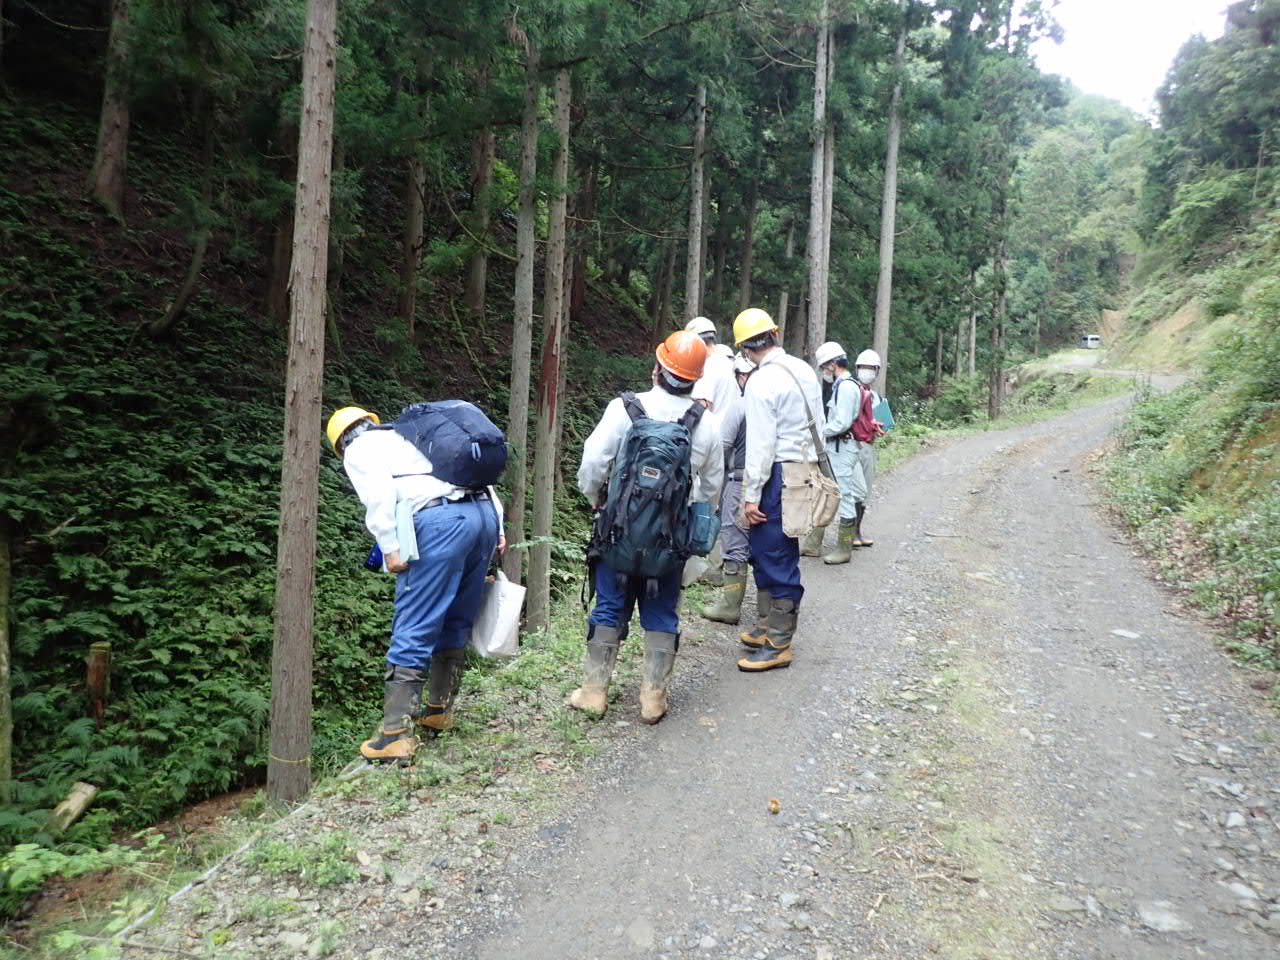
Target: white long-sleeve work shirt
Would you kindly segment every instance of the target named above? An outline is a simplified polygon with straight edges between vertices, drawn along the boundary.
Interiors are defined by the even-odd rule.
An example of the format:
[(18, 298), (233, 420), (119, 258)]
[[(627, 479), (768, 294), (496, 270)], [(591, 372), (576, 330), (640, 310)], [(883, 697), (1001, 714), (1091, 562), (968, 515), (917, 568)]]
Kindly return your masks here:
[(738, 397), (738, 392), (732, 358), (711, 346), (706, 357), (702, 376), (695, 384), (692, 394), (693, 398), (709, 401), (714, 412), (722, 418)]
[[(775, 462), (817, 462), (817, 453), (809, 427), (809, 415), (806, 411), (805, 399), (812, 414), (819, 437), (824, 434), (825, 424), (820, 385), (812, 368), (801, 359), (788, 355), (782, 347), (775, 347), (762, 361), (747, 383), (743, 399), (746, 425), (746, 455), (742, 494), (744, 502), (757, 503)], [(788, 375), (787, 369), (795, 373), (795, 379)], [(797, 390), (797, 379), (803, 391)]]
[[(611, 467), (632, 422), (620, 397), (609, 403), (600, 421), (585, 442), (578, 477), (579, 488), (594, 506), (600, 505), (605, 498)], [(714, 412), (705, 410), (691, 438), (691, 475), (693, 480), (689, 502), (717, 503), (723, 478), (724, 461), (720, 439), (720, 423)], [(649, 418), (671, 422), (679, 421), (694, 401), (688, 396), (676, 396), (658, 387), (636, 395)]]
[[(393, 430), (375, 429), (365, 431), (348, 444), (343, 455), (344, 468), (366, 510), (365, 523), (384, 554), (400, 551), (396, 522), (396, 506), (401, 501), (408, 501), (415, 512), (430, 501), (439, 498), (457, 499), (470, 492), (432, 475), (432, 464), (414, 445)], [(503, 525), (503, 507), (491, 486), (488, 491), (498, 518), (500, 533)]]

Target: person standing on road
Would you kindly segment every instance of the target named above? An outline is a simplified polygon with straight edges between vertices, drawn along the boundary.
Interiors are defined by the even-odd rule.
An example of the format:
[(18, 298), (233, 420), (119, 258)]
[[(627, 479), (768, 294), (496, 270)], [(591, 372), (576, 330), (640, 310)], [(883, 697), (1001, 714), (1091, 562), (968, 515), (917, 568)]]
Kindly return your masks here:
[[(597, 526), (608, 520), (610, 544), (621, 554), (671, 554), (670, 545), (653, 541), (649, 524), (659, 505), (666, 504), (683, 513), (692, 502), (714, 504), (720, 492), (724, 467), (718, 419), (692, 398), (695, 383), (702, 377), (708, 351), (702, 340), (690, 331), (678, 331), (657, 347), (651, 391), (614, 398), (584, 445), (578, 480), (580, 490), (598, 510)], [(584, 683), (570, 694), (567, 705), (600, 717), (606, 712), (608, 687), (633, 610), (638, 606), (646, 641), (640, 694), (641, 721), (652, 724), (660, 721), (667, 711), (667, 689), (679, 644), (679, 604), (684, 557), (677, 554), (671, 567), (652, 577), (625, 572), (599, 558), (593, 565), (596, 603), (588, 619)], [(663, 471), (647, 461), (637, 467), (641, 457), (660, 446), (674, 455)], [(674, 488), (682, 477), (689, 487)]]
[[(427, 456), (396, 430), (380, 426), (378, 415), (358, 407), (338, 409), (327, 422), (326, 434), (366, 510), (366, 525), (381, 550), (387, 571), (397, 575), (393, 619), (384, 680), (384, 716), (377, 732), (359, 748), (365, 761), (410, 763), (418, 745), (413, 720), (432, 734), (452, 727), (453, 705), (461, 680), (467, 640), (480, 609), (488, 566), (495, 550), (505, 550), (500, 503), (491, 487), (469, 490), (437, 477)], [(425, 707), (420, 702), (424, 685), (428, 690)]]
[(746, 455), (746, 429), (744, 405), (740, 396), (756, 366), (739, 352), (734, 359), (734, 370), (739, 396), (721, 419), (721, 438), (724, 450), (726, 478), (721, 503), (720, 546), (724, 562), (723, 595), (717, 604), (703, 608), (702, 614), (706, 619), (729, 624), (739, 624), (745, 591), (750, 555), (747, 526), (742, 517), (742, 481)]
[(793, 656), (791, 648), (804, 591), (800, 575), (798, 539), (785, 535), (782, 513), (784, 464), (816, 464), (818, 455), (809, 431), (811, 417), (820, 436), (823, 429), (821, 389), (813, 369), (801, 359), (789, 356), (779, 343), (778, 328), (766, 310), (748, 307), (734, 319), (735, 345), (757, 366), (744, 391), (746, 446), (742, 485), (743, 513), (749, 527), (749, 543), (758, 594), (758, 618), (755, 627), (740, 638), (752, 651), (738, 661), (739, 670), (755, 672), (790, 666)]
[[(872, 349), (866, 349), (859, 354), (855, 362), (855, 373), (858, 389), (857, 412), (850, 428), (858, 466), (853, 475), (852, 493), (856, 506), (854, 529), (851, 545), (856, 548), (873, 546), (874, 541), (864, 537), (862, 526), (871, 496), (876, 467), (875, 440), (884, 434), (883, 425), (875, 419), (875, 411), (881, 402), (881, 396), (870, 388), (879, 374), (882, 363), (878, 353)], [(841, 517), (845, 516), (842, 497)]]
[[(857, 521), (857, 492), (862, 489), (858, 451), (851, 431), (859, 409), (861, 389), (850, 374), (847, 353), (838, 342), (826, 342), (816, 350), (815, 363), (825, 382), (830, 385), (825, 432), (829, 461), (841, 491), (838, 536), (836, 547), (822, 558), (826, 564), (844, 564), (851, 560)], [(823, 530), (819, 529), (818, 542), (820, 547)]]

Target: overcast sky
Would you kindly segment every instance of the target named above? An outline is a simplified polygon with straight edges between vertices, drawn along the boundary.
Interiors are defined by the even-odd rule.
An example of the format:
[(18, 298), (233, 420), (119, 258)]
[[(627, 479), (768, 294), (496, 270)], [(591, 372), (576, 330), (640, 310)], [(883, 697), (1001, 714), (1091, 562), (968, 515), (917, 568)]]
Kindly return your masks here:
[(1080, 90), (1117, 99), (1145, 115), (1152, 109), (1155, 92), (1177, 52), (1186, 39), (1199, 32), (1211, 40), (1222, 34), (1223, 12), (1231, 0), (1063, 0), (1053, 12), (1064, 31), (1062, 44), (1042, 40), (1034, 50), (1042, 72), (1065, 74)]

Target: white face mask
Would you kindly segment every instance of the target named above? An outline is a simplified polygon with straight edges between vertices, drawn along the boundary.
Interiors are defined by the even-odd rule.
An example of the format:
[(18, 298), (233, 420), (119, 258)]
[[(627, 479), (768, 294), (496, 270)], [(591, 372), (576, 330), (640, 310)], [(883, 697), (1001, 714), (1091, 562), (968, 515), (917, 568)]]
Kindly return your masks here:
[(824, 382), (831, 383), (834, 381), (834, 374), (829, 368), (823, 368), (822, 375)]
[(877, 371), (871, 368), (859, 368), (857, 372), (858, 379), (862, 384), (867, 385), (871, 384), (876, 378)]

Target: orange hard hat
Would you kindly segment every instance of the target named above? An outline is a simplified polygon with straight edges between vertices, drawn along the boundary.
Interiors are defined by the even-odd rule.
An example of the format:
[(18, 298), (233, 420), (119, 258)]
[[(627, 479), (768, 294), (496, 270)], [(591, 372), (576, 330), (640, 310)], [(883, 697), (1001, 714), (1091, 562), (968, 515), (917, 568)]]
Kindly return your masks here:
[(704, 366), (708, 351), (707, 346), (699, 335), (686, 329), (672, 334), (662, 343), (655, 350), (657, 361), (662, 367), (675, 376), (684, 380), (695, 381), (702, 377)]

